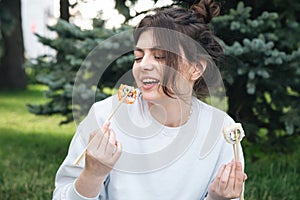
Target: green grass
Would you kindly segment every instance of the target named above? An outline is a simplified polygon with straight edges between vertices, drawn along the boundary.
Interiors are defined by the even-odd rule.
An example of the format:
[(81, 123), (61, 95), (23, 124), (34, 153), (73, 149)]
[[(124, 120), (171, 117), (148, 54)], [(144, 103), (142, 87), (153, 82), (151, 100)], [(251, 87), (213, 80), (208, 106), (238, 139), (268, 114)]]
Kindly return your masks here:
[(63, 118), (59, 116), (36, 116), (27, 112), (26, 103), (39, 103), (45, 101), (42, 95), (42, 87), (38, 86), (30, 86), (28, 90), (24, 91), (1, 91), (0, 94), (0, 181), (0, 199), (51, 199), (54, 183), (54, 176), (59, 166), (66, 154), (69, 143), (75, 129), (74, 124), (70, 124), (61, 126), (58, 125)]
[[(1, 91), (0, 94), (0, 194), (0, 200), (28, 199), (32, 200), (43, 199), (51, 199), (53, 188), (54, 190), (54, 179), (56, 171), (66, 155), (70, 140), (75, 130), (75, 125), (71, 124), (60, 126), (58, 124), (63, 118), (60, 116), (36, 116), (27, 112), (26, 103), (38, 103), (46, 101), (42, 94), (42, 86), (30, 86), (26, 91)], [(253, 163), (247, 160), (246, 167), (248, 178), (246, 183), (245, 200), (295, 200), (299, 199), (300, 193), (300, 184), (298, 183), (300, 179), (300, 146), (293, 153), (287, 154), (277, 154), (267, 155), (263, 158)]]
[(247, 163), (246, 169), (248, 175), (248, 179), (246, 182), (246, 192), (245, 199), (266, 200), (298, 200), (300, 195), (300, 187), (299, 183), (300, 177), (300, 163), (299, 158), (300, 152), (296, 152), (290, 155), (265, 155), (269, 156), (253, 163)]

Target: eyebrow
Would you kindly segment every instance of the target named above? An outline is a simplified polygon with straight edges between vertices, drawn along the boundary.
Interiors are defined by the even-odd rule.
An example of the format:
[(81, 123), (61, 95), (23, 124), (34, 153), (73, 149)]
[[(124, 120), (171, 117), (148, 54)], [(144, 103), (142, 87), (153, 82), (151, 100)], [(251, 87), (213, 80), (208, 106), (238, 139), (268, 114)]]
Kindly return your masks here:
[[(146, 48), (151, 50), (149, 51), (163, 50), (161, 46), (153, 46), (155, 47), (148, 48)], [(135, 47), (134, 51), (144, 52), (145, 51), (141, 48), (137, 47)]]

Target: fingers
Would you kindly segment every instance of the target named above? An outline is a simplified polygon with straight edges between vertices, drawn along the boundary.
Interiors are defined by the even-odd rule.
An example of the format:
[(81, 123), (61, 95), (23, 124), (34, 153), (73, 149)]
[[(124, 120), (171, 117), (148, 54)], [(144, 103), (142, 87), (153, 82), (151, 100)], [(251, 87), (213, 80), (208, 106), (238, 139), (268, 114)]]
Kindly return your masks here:
[(241, 162), (236, 162), (236, 168), (235, 172), (236, 176), (235, 187), (238, 188), (243, 188), (243, 184), (246, 177), (245, 178), (246, 174), (243, 171)]
[(89, 139), (88, 150), (91, 151), (97, 150), (99, 147), (100, 142), (101, 144), (102, 138), (105, 132), (109, 129), (110, 123), (111, 122), (106, 122), (101, 128), (91, 133), (91, 136), (90, 134)]
[(100, 142), (99, 141), (98, 151), (99, 153), (104, 155), (106, 151), (106, 147), (108, 142), (109, 136), (109, 131), (108, 131), (104, 132), (104, 133)]
[(113, 130), (109, 130), (108, 134), (109, 134), (108, 142), (106, 146), (106, 152), (111, 155), (114, 153), (116, 146), (115, 134)]
[(221, 166), (218, 172), (218, 173), (213, 181), (210, 186), (210, 187), (214, 192), (219, 190), (219, 185), (224, 169), (225, 171), (226, 165), (224, 164), (222, 165)]
[[(107, 154), (107, 156), (112, 156), (112, 159), (115, 161), (120, 157), (122, 150), (121, 142), (120, 144), (117, 140), (116, 142), (116, 137), (114, 132), (111, 128), (105, 136), (104, 134), (103, 145), (106, 141), (106, 145), (105, 154)], [(107, 136), (107, 141), (106, 139)]]
[[(90, 150), (93, 149), (97, 149), (99, 148), (99, 144), (101, 143), (103, 136), (107, 131), (109, 129), (110, 123), (111, 122), (106, 122), (101, 128), (92, 132), (89, 137), (89, 142), (88, 146), (91, 148), (87, 148)], [(92, 146), (92, 149), (91, 147), (89, 146)]]
[(247, 179), (248, 178), (246, 173), (244, 173), (244, 183)]
[(88, 150), (93, 152), (91, 154), (98, 158), (100, 160), (104, 160), (108, 161), (111, 160), (115, 160), (115, 161), (120, 157), (122, 150), (121, 144), (115, 140), (117, 139), (113, 130), (109, 128), (110, 122), (106, 122), (99, 130), (93, 132), (90, 136), (90, 143)]
[(115, 152), (113, 156), (113, 162), (116, 162), (120, 157), (122, 153), (122, 147), (121, 143), (117, 142), (116, 143), (116, 148)]
[(90, 136), (85, 159), (85, 169), (91, 173), (97, 175), (95, 176), (104, 177), (110, 172), (122, 153), (122, 148), (120, 143), (116, 141), (116, 137), (114, 131), (109, 128), (110, 123), (105, 123), (101, 128), (93, 132)]
[(229, 167), (231, 171), (229, 173), (228, 177), (227, 190), (234, 190), (235, 186), (236, 176), (236, 163), (232, 161), (229, 165)]
[(233, 162), (232, 164), (232, 162), (228, 164), (227, 164), (224, 170), (223, 169), (222, 177), (221, 175), (219, 186), (221, 190), (226, 190), (226, 188), (231, 186), (232, 182), (234, 183), (234, 173), (232, 173)]
[(103, 140), (102, 139), (102, 135), (103, 135), (101, 131), (99, 130), (95, 130), (97, 131), (92, 132), (89, 138), (89, 142), (87, 148), (88, 151), (93, 152), (97, 150), (99, 145), (99, 141)]
[(93, 139), (97, 132), (98, 131), (95, 131), (91, 133), (89, 137), (89, 142)]
[(243, 171), (241, 162), (237, 162), (233, 161), (229, 163), (221, 166), (216, 177), (210, 186), (210, 188), (209, 192), (211, 196), (220, 197), (233, 198), (240, 197), (238, 196), (242, 193), (243, 187), (243, 181), (245, 180), (246, 176), (246, 175)]
[(216, 177), (216, 180), (219, 182), (224, 171), (226, 167), (226, 166), (224, 163), (220, 168)]
[(100, 129), (104, 135), (109, 129), (110, 123), (108, 120), (107, 123), (106, 121)]

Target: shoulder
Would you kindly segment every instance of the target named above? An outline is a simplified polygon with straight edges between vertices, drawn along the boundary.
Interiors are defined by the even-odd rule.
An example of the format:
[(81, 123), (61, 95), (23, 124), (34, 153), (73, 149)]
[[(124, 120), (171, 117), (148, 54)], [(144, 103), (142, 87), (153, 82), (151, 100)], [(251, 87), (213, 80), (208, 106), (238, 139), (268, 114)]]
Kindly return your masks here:
[(84, 118), (80, 123), (79, 126), (80, 128), (87, 127), (99, 127), (99, 125), (103, 124), (106, 118), (109, 114), (110, 113), (112, 108), (113, 96), (111, 96), (105, 99), (94, 103), (90, 108), (87, 114)]
[[(223, 139), (223, 129), (230, 124), (234, 123), (234, 120), (224, 111), (220, 109), (203, 102), (199, 100), (196, 100), (199, 110), (199, 125), (199, 129), (202, 131), (203, 135), (201, 149), (200, 154), (200, 158), (203, 158), (209, 155), (217, 155), (221, 153), (223, 151), (228, 152), (228, 149), (230, 154), (231, 149), (230, 147), (228, 148), (227, 147), (225, 139)], [(210, 153), (215, 152), (212, 154)]]
[(208, 104), (196, 98), (194, 98), (194, 101), (199, 109), (199, 115), (206, 118), (207, 119), (212, 119), (210, 120), (214, 123), (223, 124), (221, 125), (225, 126), (229, 124), (234, 123), (234, 120), (230, 117), (227, 112), (218, 108)]
[(92, 106), (91, 109), (92, 110), (101, 112), (103, 111), (107, 111), (111, 109), (112, 107), (112, 103), (113, 103), (115, 98), (116, 98), (115, 94), (114, 96), (111, 96), (104, 99), (100, 101), (95, 102)]
[(79, 135), (85, 144), (88, 142), (89, 137), (90, 133), (100, 128), (107, 118), (107, 116), (111, 113), (112, 103), (113, 97), (112, 96), (102, 100), (94, 103), (90, 108), (87, 114), (79, 124), (76, 131)]
[(109, 115), (109, 114), (111, 111), (114, 97), (112, 96), (108, 97), (107, 98), (100, 101), (95, 102), (90, 108), (85, 118), (91, 119), (89, 118), (95, 118), (99, 120), (99, 118), (104, 118)]

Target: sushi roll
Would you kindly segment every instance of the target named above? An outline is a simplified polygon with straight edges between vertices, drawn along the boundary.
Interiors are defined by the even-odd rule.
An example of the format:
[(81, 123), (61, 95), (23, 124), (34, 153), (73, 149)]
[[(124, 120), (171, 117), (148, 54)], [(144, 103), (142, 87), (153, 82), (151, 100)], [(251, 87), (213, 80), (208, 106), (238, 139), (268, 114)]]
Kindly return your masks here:
[(239, 143), (245, 135), (241, 124), (239, 123), (233, 123), (235, 124), (231, 124), (223, 129), (223, 131), (224, 137), (227, 142), (231, 144), (235, 144), (237, 139)]
[[(129, 104), (133, 104), (135, 102), (137, 95), (136, 89), (134, 87), (123, 84), (121, 84), (118, 91), (118, 97), (119, 101), (124, 101), (124, 103)], [(126, 97), (125, 98), (125, 99), (122, 98)]]

